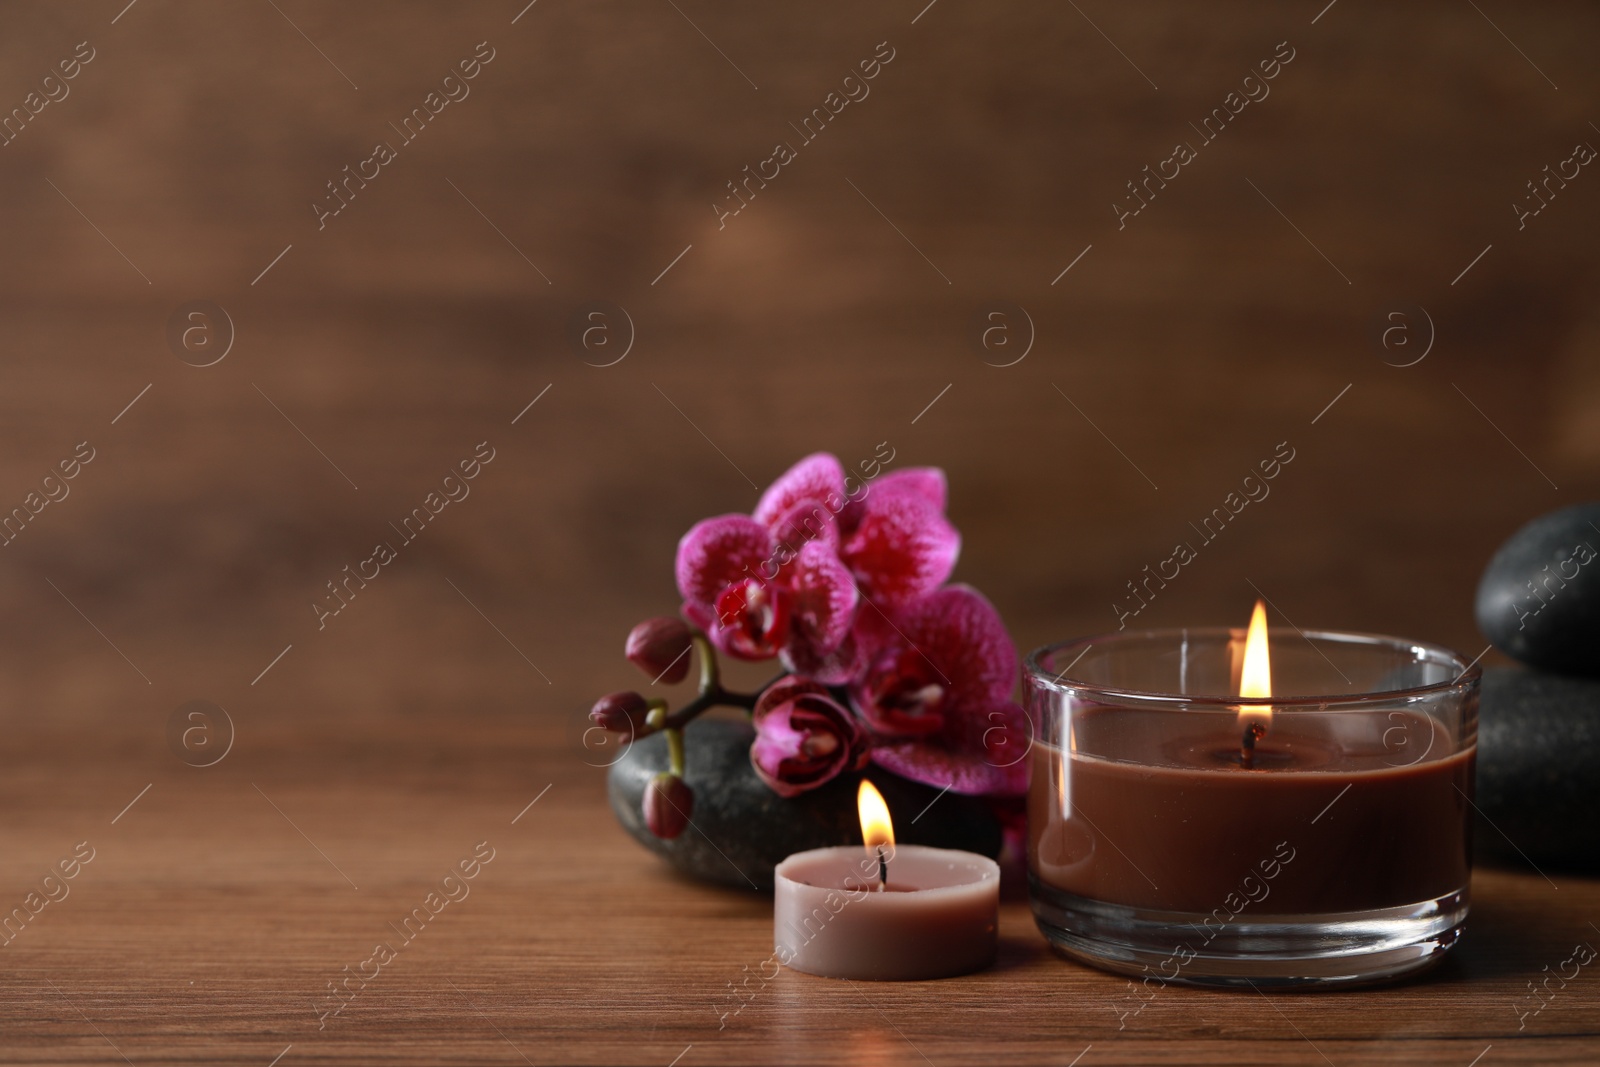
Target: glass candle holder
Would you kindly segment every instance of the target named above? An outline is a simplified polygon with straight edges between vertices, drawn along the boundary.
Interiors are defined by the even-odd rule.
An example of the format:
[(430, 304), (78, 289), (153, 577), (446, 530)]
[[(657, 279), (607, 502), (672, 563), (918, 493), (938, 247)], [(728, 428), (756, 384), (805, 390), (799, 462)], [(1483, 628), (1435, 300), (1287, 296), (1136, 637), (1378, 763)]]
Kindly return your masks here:
[(1082, 962), (1156, 983), (1269, 986), (1367, 983), (1400, 977), (1436, 963), (1459, 937), (1468, 908), (1479, 669), (1450, 650), (1418, 642), (1356, 633), (1271, 631), (1272, 697), (1244, 698), (1238, 694), (1246, 631), (1218, 628), (1126, 632), (1043, 647), (1026, 661), (1027, 700), (1039, 733), (1030, 751), (1029, 840), (1030, 897), (1039, 928), (1057, 948)]

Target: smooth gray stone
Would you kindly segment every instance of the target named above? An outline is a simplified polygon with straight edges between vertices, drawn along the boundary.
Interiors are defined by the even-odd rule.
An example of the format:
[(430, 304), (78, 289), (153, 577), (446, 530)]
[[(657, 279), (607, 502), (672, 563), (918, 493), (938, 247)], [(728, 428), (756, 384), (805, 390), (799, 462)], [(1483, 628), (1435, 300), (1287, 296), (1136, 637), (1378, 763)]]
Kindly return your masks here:
[(862, 774), (847, 773), (819, 788), (792, 799), (778, 797), (756, 776), (747, 756), (755, 731), (747, 722), (700, 718), (685, 729), (685, 778), (695, 795), (691, 826), (674, 840), (657, 839), (644, 824), (640, 802), (649, 779), (669, 766), (665, 736), (657, 735), (639, 740), (608, 772), (608, 794), (615, 816), (630, 835), (682, 873), (698, 879), (745, 889), (771, 890), (774, 866), (791, 853), (834, 845), (861, 843), (856, 793), (861, 776), (869, 778), (884, 796), (894, 820), (898, 842), (962, 849), (995, 858), (1001, 846), (1001, 829), (983, 801), (917, 784), (872, 766)]
[(1481, 694), (1475, 803), (1483, 814), (1473, 836), (1480, 853), (1488, 858), (1516, 863), (1528, 861), (1542, 868), (1592, 871), (1600, 868), (1600, 681), (1514, 668), (1486, 668)]
[(1480, 581), (1475, 602), (1478, 627), (1494, 646), (1513, 658), (1536, 668), (1600, 677), (1600, 504), (1581, 504), (1538, 517), (1515, 532), (1493, 556)]

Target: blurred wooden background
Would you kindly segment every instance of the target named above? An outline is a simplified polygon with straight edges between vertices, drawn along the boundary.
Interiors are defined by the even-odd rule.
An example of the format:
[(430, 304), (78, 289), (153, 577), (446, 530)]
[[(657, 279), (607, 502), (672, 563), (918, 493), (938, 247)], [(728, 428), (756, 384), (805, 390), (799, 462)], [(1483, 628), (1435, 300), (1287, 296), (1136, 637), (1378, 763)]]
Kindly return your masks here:
[[(1581, 142), (1600, 145), (1593, 52), (1600, 16), (1589, 4), (1084, 5), (615, 3), (93, 2), (0, 4), (0, 113), (10, 112), (86, 40), (95, 57), (0, 150), (0, 510), (17, 506), (83, 440), (96, 459), (0, 553), (0, 888), (9, 902), (82, 836), (108, 842), (78, 896), (10, 947), (14, 964), (110, 997), (120, 970), (95, 971), (91, 915), (128, 906), (91, 880), (121, 861), (157, 913), (170, 887), (205, 881), (212, 906), (269, 869), (332, 875), (250, 786), (253, 782), (344, 867), (375, 844), (369, 879), (419, 886), (413, 848), (445, 863), (484, 834), (450, 803), (515, 810), (552, 781), (631, 877), (660, 877), (610, 826), (581, 715), (596, 694), (636, 683), (619, 651), (632, 622), (677, 606), (670, 565), (678, 536), (700, 516), (752, 507), (758, 490), (802, 454), (825, 448), (853, 463), (887, 440), (899, 466), (944, 466), (964, 547), (957, 573), (997, 603), (1021, 647), (1116, 627), (1113, 603), (1284, 440), (1297, 458), (1139, 617), (1137, 625), (1243, 623), (1257, 585), (1296, 624), (1402, 633), (1478, 653), (1472, 591), (1491, 550), (1528, 517), (1600, 492), (1600, 319), (1593, 309), (1600, 177), (1586, 167), (1520, 230), (1512, 204)], [(497, 458), (321, 632), (311, 604), (485, 439)], [(201, 771), (168, 748), (168, 716), (195, 697), (225, 706), (238, 735), (225, 761)], [(193, 299), (223, 306), (236, 335), (222, 362), (195, 368), (168, 349), (168, 317)], [(883, 41), (895, 56), (812, 144), (792, 130)], [(495, 57), (411, 144), (391, 130), (483, 42)], [(1295, 57), (1210, 145), (1191, 130), (1283, 43)], [(1199, 155), (1120, 231), (1111, 205), (1183, 140)], [(399, 152), (322, 230), (311, 205), (383, 139)], [(722, 229), (713, 206), (782, 140), (799, 155)], [(611, 367), (627, 328), (612, 311), (613, 348), (588, 353), (571, 341), (573, 320), (599, 301), (625, 310), (633, 347)], [(351, 952), (313, 947), (283, 995), (315, 989)], [(1004, 306), (1011, 346), (983, 348), (978, 322)], [(149, 782), (144, 824), (102, 822)], [(319, 913), (300, 936), (324, 946), (338, 920)], [(1404, 310), (1408, 348), (1375, 340)], [(250, 945), (262, 912), (244, 908), (233, 936)], [(26, 998), (39, 984), (16, 977), (2, 995)]]

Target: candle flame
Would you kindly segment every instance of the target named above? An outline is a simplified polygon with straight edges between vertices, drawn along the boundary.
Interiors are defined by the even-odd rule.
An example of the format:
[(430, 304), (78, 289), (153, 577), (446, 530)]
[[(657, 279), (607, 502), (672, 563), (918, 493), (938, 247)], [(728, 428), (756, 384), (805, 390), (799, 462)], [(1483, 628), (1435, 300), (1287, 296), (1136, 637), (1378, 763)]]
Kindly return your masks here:
[(858, 791), (858, 806), (864, 844), (869, 850), (881, 845), (887, 845), (892, 853), (895, 841), (889, 810), (881, 794), (870, 781), (862, 779)]
[[(1265, 603), (1258, 598), (1253, 611), (1246, 636), (1240, 682), (1240, 696), (1245, 697), (1270, 697), (1272, 692), (1269, 647)], [(1272, 711), (1270, 706), (1258, 707), (1242, 707), (1239, 714), (1240, 723), (1255, 721), (1265, 725), (1271, 721)]]

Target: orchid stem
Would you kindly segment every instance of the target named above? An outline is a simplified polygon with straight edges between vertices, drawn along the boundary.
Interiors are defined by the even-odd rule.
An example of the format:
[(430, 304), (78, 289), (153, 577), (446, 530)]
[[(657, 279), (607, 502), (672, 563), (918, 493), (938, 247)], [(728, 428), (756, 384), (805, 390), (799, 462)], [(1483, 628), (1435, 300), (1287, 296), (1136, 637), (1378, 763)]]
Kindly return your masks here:
[(681, 729), (675, 728), (670, 728), (665, 731), (669, 750), (669, 766), (671, 773), (681, 778), (685, 772), (685, 749)]
[(692, 633), (692, 639), (698, 651), (701, 669), (699, 687), (700, 695), (720, 690), (720, 677), (718, 660), (714, 649), (706, 635), (695, 629)]
[(719, 665), (715, 649), (704, 633), (692, 629), (692, 639), (699, 653), (701, 668), (698, 694), (691, 702), (668, 714), (665, 700), (650, 700), (651, 709), (642, 728), (633, 735), (637, 738), (666, 731), (674, 772), (682, 774), (683, 752), (682, 728), (705, 711), (718, 706), (736, 707), (752, 712), (761, 692), (783, 675), (779, 675), (751, 694), (724, 689), (720, 681)]
[(717, 706), (739, 707), (748, 711), (754, 708), (759, 693), (743, 693), (723, 689), (719, 686), (709, 691), (704, 691), (692, 701), (665, 717), (657, 729), (679, 729), (705, 711)]

